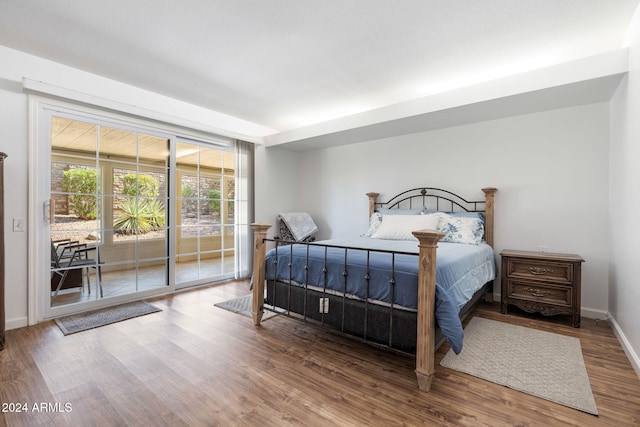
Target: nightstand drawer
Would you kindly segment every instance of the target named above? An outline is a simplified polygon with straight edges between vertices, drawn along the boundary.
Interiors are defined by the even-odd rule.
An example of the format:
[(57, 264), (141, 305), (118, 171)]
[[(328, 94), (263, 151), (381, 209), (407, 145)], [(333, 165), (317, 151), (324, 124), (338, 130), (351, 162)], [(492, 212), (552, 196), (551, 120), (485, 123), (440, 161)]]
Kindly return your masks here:
[(508, 305), (512, 304), (529, 313), (540, 313), (546, 316), (561, 314), (571, 315), (573, 327), (580, 327), (581, 281), (581, 265), (584, 261), (579, 255), (571, 254), (508, 250), (503, 250), (501, 254), (502, 258), (501, 285), (502, 283), (501, 306), (502, 313), (507, 314)]
[(525, 259), (509, 259), (507, 273), (508, 277), (518, 278), (522, 278), (567, 284), (573, 283), (573, 264), (569, 263), (553, 262), (549, 261)]
[(540, 302), (550, 304), (566, 306), (570, 307), (572, 303), (572, 287), (568, 286), (557, 286), (546, 284), (540, 284), (523, 281), (513, 280), (509, 280), (508, 291), (509, 298)]

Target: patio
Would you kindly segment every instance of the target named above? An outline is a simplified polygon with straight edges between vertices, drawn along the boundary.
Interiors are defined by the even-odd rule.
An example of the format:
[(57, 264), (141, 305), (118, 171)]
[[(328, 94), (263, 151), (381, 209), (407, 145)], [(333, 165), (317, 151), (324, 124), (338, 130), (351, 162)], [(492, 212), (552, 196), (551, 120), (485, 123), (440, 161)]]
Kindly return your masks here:
[[(153, 267), (142, 267), (136, 270), (102, 271), (102, 283), (103, 299), (152, 289), (156, 289), (166, 286), (166, 270), (164, 266), (157, 266)], [(176, 283), (181, 284), (189, 283), (204, 279), (211, 278), (211, 283), (219, 279), (221, 275), (234, 272), (234, 257), (227, 257), (223, 261), (219, 258), (202, 261), (199, 265), (196, 261), (177, 263), (176, 268)], [(100, 298), (96, 271), (91, 271), (90, 276), (91, 290), (90, 294), (85, 280), (83, 286), (59, 291), (58, 296), (52, 297), (52, 307), (95, 300)]]

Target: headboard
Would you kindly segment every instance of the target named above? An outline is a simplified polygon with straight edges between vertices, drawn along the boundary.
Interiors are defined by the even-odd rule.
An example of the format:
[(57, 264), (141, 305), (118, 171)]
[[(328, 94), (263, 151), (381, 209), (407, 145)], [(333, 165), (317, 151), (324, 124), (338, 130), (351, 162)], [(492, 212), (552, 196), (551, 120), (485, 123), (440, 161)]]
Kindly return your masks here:
[(485, 241), (491, 246), (493, 246), (494, 214), (494, 194), (498, 189), (491, 187), (481, 189), (485, 195), (485, 199), (477, 201), (469, 201), (458, 195), (447, 190), (429, 187), (421, 187), (401, 192), (386, 202), (378, 202), (377, 198), (380, 194), (374, 192), (366, 193), (369, 199), (369, 218), (378, 208), (405, 209), (426, 208), (427, 211), (458, 212), (482, 212), (485, 216)]

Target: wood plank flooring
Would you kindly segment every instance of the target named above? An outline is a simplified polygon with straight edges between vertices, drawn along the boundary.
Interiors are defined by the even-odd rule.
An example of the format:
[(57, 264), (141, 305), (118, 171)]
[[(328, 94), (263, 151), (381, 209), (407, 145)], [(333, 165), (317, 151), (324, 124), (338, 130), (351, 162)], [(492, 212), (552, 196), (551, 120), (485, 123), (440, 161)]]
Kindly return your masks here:
[[(247, 281), (236, 281), (149, 300), (164, 311), (65, 337), (53, 322), (6, 332), (7, 346), (0, 354), (0, 401), (5, 411), (0, 416), (0, 426), (360, 426), (424, 425), (429, 426), (640, 426), (640, 382), (607, 322), (583, 319), (581, 329), (574, 329), (561, 319), (540, 320), (536, 316), (500, 314), (498, 305), (484, 304), (473, 315), (577, 337), (581, 340), (585, 362), (600, 415), (593, 416), (439, 366), (430, 393), (418, 391), (412, 358), (365, 345), (281, 316), (264, 321), (261, 327), (255, 328), (249, 318), (214, 307), (215, 303), (248, 293)], [(435, 356), (438, 364), (449, 347), (444, 345)], [(18, 403), (27, 412), (16, 412)]]

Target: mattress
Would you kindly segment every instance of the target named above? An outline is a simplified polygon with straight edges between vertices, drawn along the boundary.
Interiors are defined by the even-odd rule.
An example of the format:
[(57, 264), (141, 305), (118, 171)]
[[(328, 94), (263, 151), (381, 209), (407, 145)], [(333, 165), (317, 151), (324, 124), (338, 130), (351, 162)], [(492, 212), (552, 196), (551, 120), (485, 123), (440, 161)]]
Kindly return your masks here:
[[(277, 281), (359, 300), (411, 311), (417, 311), (418, 241), (385, 240), (360, 237), (359, 238), (321, 241), (306, 245), (282, 245), (269, 251), (266, 255), (266, 281)], [(438, 242), (436, 269), (436, 293), (435, 310), (436, 322), (456, 353), (461, 350), (463, 333), (458, 312), (484, 284), (494, 279), (496, 273), (494, 250), (484, 242), (478, 245)]]
[[(350, 239), (325, 240), (306, 245), (284, 245), (269, 251), (266, 256), (266, 279), (283, 281), (325, 289), (358, 298), (417, 310), (418, 244), (414, 241), (385, 240), (359, 237)], [(436, 284), (454, 306), (461, 308), (482, 285), (494, 279), (496, 275), (494, 250), (484, 242), (478, 245), (439, 242), (437, 251), (436, 272)], [(395, 282), (392, 296), (391, 279)], [(397, 253), (392, 255), (388, 250)]]

